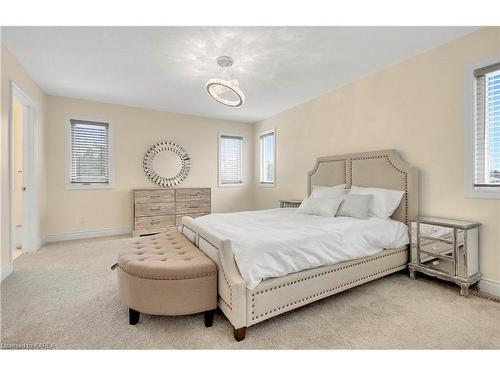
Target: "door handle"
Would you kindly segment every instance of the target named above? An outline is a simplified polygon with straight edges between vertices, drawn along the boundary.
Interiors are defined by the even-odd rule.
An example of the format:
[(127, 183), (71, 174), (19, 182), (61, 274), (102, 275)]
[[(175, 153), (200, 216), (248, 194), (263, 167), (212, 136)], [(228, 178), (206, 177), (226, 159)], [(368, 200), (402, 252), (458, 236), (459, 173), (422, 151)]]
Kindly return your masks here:
[(26, 187), (23, 186), (22, 189), (22, 191), (26, 191)]

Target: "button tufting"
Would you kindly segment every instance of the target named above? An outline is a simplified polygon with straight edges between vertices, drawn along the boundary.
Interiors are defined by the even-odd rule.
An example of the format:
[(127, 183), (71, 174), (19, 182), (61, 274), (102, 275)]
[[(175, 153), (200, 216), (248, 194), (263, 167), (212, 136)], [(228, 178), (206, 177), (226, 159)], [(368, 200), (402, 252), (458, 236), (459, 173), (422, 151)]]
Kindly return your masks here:
[[(144, 238), (135, 242), (129, 243), (128, 247), (119, 258), (123, 257), (122, 261), (125, 272), (135, 277), (156, 280), (172, 280), (189, 279), (201, 277), (205, 277), (206, 275), (198, 273), (198, 268), (206, 265), (200, 260), (205, 260), (205, 256), (189, 241), (179, 237), (178, 231), (171, 231), (166, 235), (160, 234), (154, 238)], [(216, 268), (214, 264), (213, 269), (207, 275), (212, 277), (216, 272)], [(222, 301), (231, 309), (231, 302)], [(181, 262), (192, 262), (191, 266), (184, 263)], [(229, 292), (231, 293), (231, 288), (229, 285)], [(231, 294), (228, 300), (231, 301)]]

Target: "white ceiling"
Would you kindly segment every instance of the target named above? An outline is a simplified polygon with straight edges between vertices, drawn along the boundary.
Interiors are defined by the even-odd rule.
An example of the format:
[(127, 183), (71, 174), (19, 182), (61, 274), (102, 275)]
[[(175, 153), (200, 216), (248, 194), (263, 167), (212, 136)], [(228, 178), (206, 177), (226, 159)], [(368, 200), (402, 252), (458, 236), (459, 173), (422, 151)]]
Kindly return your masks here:
[[(240, 121), (255, 122), (266, 118), (371, 73), (471, 32), (477, 28), (465, 27), (3, 27), (2, 33), (3, 42), (42, 88), (48, 94)], [(224, 107), (208, 97), (205, 91), (205, 82), (212, 77), (237, 79), (246, 96), (245, 105), (239, 108)], [(222, 76), (215, 59), (222, 55), (230, 55), (235, 62), (227, 77)]]

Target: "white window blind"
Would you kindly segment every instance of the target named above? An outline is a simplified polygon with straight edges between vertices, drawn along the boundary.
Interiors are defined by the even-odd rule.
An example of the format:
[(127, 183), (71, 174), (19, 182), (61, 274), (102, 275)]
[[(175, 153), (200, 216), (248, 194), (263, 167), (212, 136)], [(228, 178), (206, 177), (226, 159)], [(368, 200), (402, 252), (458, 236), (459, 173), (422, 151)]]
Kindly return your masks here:
[(221, 185), (236, 184), (242, 184), (243, 182), (242, 160), (243, 154), (243, 137), (239, 136), (220, 135), (219, 144), (219, 182)]
[(479, 188), (484, 187), (500, 187), (500, 62), (474, 71), (476, 84), (475, 93), (475, 133), (474, 154), (475, 158), (474, 163), (474, 186)]
[(264, 184), (274, 184), (275, 180), (275, 135), (274, 130), (261, 135), (260, 138), (260, 182)]
[(70, 153), (71, 157), (70, 166), (70, 184), (109, 184), (110, 180), (109, 165), (109, 124), (105, 123), (70, 119)]

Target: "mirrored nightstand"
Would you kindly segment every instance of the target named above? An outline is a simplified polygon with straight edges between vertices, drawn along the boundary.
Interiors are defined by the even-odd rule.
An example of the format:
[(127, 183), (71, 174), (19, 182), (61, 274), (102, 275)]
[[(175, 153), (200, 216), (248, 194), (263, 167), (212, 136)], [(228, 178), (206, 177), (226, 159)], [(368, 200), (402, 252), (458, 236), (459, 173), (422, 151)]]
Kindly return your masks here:
[(293, 199), (289, 200), (279, 200), (280, 208), (294, 208), (299, 207), (302, 201), (303, 200), (298, 200)]
[(415, 278), (415, 273), (419, 272), (458, 284), (461, 288), (460, 294), (467, 297), (469, 287), (480, 280), (479, 265), (479, 223), (448, 219), (429, 217), (417, 217), (411, 221), (410, 241), (411, 245), (411, 261), (409, 265), (410, 277)]

